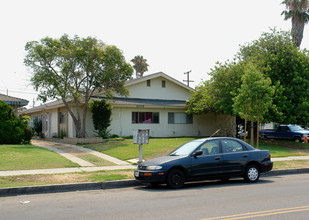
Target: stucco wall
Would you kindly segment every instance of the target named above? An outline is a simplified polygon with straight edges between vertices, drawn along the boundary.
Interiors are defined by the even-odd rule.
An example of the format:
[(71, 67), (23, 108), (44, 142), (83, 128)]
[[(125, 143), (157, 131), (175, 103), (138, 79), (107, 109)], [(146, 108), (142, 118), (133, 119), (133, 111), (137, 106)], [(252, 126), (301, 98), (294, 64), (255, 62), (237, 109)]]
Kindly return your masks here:
[[(190, 91), (162, 77), (158, 77), (150, 80), (150, 87), (147, 86), (147, 81), (146, 81), (136, 84), (128, 86), (128, 87), (130, 91), (130, 98), (135, 98), (156, 99), (177, 100), (186, 100), (190, 99)], [(162, 88), (162, 80), (166, 81), (165, 82), (165, 88)]]
[[(209, 136), (216, 132), (220, 127), (220, 131), (214, 136), (235, 136), (236, 132), (236, 121), (235, 117), (218, 113), (210, 113), (202, 115), (193, 115), (193, 124), (168, 124), (168, 112), (184, 112), (183, 110), (175, 109), (147, 109), (125, 108), (113, 108), (112, 116), (111, 133), (116, 134), (120, 136), (132, 136), (134, 131), (140, 129), (150, 129), (150, 136), (155, 137), (168, 137), (191, 136)], [(160, 115), (159, 124), (132, 124), (132, 113), (137, 111), (148, 112), (159, 112)]]

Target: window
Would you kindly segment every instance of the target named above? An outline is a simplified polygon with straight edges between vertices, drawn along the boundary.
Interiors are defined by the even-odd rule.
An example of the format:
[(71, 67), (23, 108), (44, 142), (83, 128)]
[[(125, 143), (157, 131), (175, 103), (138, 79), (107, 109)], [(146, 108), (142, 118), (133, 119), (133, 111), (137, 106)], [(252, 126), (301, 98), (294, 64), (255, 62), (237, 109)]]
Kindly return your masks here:
[(166, 83), (165, 80), (162, 80), (162, 88), (165, 88), (166, 87)]
[(239, 142), (231, 140), (222, 140), (222, 147), (223, 153), (237, 152), (242, 151), (244, 150), (242, 144), (239, 143)]
[(151, 85), (151, 80), (147, 80), (147, 87), (150, 87)]
[(59, 113), (59, 123), (62, 124), (66, 123), (66, 112), (64, 111), (60, 112)]
[(193, 119), (192, 115), (189, 115), (185, 113), (173, 113), (169, 112), (168, 115), (168, 124), (191, 124), (193, 123)]
[(158, 124), (159, 122), (159, 112), (132, 112), (132, 124)]
[(206, 155), (219, 154), (219, 148), (220, 144), (219, 141), (209, 141), (207, 142), (200, 147), (200, 151), (201, 150), (203, 151), (203, 155)]

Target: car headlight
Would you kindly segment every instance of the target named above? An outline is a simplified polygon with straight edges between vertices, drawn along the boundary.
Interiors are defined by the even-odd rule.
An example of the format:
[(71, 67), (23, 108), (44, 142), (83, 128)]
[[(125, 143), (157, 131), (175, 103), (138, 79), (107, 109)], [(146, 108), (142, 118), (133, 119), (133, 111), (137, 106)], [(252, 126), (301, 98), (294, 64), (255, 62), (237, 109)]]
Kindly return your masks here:
[(147, 168), (145, 169), (150, 170), (158, 170), (162, 169), (162, 166), (147, 166)]

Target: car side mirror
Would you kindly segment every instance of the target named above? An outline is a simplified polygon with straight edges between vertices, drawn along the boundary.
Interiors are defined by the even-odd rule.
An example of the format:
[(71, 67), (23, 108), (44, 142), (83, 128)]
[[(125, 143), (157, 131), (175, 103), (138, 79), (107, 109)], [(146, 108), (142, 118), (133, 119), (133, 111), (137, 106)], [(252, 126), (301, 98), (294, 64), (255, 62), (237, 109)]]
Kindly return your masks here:
[(199, 156), (203, 154), (203, 151), (201, 150), (199, 150), (195, 152), (194, 151), (193, 155), (196, 159), (198, 155)]

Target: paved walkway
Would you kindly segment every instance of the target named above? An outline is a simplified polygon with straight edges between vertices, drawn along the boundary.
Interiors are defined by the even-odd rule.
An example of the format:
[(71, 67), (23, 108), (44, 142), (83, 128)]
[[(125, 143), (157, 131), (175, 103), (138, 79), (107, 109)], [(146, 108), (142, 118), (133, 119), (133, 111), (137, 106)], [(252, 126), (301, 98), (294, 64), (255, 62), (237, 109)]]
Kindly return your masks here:
[[(64, 168), (43, 169), (29, 170), (2, 171), (0, 171), (0, 176), (12, 176), (23, 175), (46, 174), (57, 174), (66, 173), (83, 172), (87, 172), (105, 170), (111, 170), (130, 169), (134, 169), (137, 167), (125, 161), (123, 161), (100, 152), (78, 146), (69, 144), (58, 143), (54, 142), (37, 140), (32, 140), (32, 144), (55, 152), (71, 161), (80, 165), (82, 167)], [(73, 152), (77, 152), (88, 153), (98, 157), (115, 164), (115, 166), (100, 166), (98, 167), (91, 163), (75, 156), (68, 152), (72, 152), (73, 148)]]
[[(89, 149), (74, 145), (68, 144), (45, 141), (32, 140), (33, 145), (42, 147), (51, 150), (68, 159), (75, 163), (79, 164), (82, 167), (66, 168), (40, 169), (32, 170), (26, 170), (4, 171), (0, 171), (0, 176), (12, 176), (24, 175), (47, 174), (59, 174), (66, 173), (87, 172), (105, 170), (135, 169), (137, 167), (129, 163), (99, 152)], [(97, 167), (93, 164), (79, 158), (69, 153), (73, 149), (76, 151), (81, 152), (88, 153), (106, 160), (116, 164), (115, 166), (103, 166)], [(270, 159), (273, 161), (280, 161), (303, 160), (309, 160), (309, 156), (292, 156), (290, 157), (274, 158)]]

